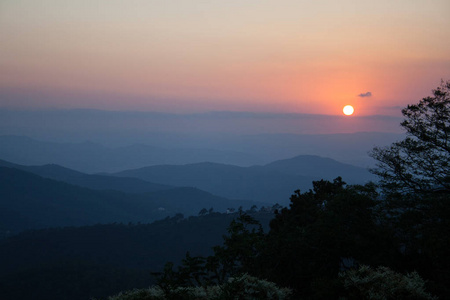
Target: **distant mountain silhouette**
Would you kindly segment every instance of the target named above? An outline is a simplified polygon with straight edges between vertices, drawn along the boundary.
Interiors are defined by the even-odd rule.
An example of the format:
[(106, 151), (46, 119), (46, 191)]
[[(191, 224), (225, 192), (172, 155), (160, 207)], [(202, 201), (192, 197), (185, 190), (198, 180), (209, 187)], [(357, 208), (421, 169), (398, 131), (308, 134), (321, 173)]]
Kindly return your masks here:
[(195, 187), (226, 198), (245, 199), (272, 203), (288, 204), (289, 196), (297, 189), (306, 190), (312, 187), (312, 180), (326, 179), (331, 180), (340, 175), (348, 184), (361, 184), (375, 178), (365, 169), (341, 163), (331, 159), (314, 156), (298, 156), (292, 159), (277, 161), (264, 166), (240, 167), (214, 163), (203, 163), (183, 165), (166, 165), (152, 166), (119, 172), (113, 175), (139, 178), (147, 181), (170, 185)]
[(341, 163), (335, 160), (328, 158), (312, 155), (300, 155), (289, 159), (279, 160), (266, 165), (263, 167), (266, 169), (274, 170), (282, 173), (295, 175), (310, 176), (318, 178), (331, 180), (339, 176), (343, 177), (346, 182), (351, 183), (364, 183), (371, 180), (374, 181), (378, 178), (365, 169), (348, 164)]
[(5, 160), (24, 165), (32, 165), (57, 164), (72, 169), (89, 173), (108, 172), (116, 172), (121, 170), (159, 164), (178, 164), (195, 163), (205, 161), (213, 161), (223, 163), (242, 165), (251, 165), (259, 162), (254, 155), (233, 151), (225, 151), (210, 149), (174, 149), (170, 149), (140, 144), (136, 144), (124, 147), (109, 148), (92, 142), (76, 143), (64, 143), (44, 142), (22, 136), (0, 136), (0, 157)]
[(113, 176), (91, 175), (80, 172), (57, 165), (53, 164), (38, 166), (26, 166), (15, 164), (2, 160), (0, 160), (0, 166), (14, 168), (35, 174), (47, 178), (65, 182), (71, 184), (98, 190), (116, 190), (129, 193), (140, 193), (151, 192), (170, 189), (175, 187), (153, 183), (134, 178), (118, 178)]
[[(87, 173), (114, 172), (146, 166), (168, 164), (172, 165), (200, 163), (206, 161), (247, 167), (254, 165), (262, 165), (277, 160), (300, 155), (317, 155), (334, 159), (338, 161), (364, 167), (374, 166), (375, 160), (368, 156), (367, 152), (375, 146), (384, 146), (403, 138), (403, 134), (398, 134), (374, 132), (360, 132), (348, 134), (322, 134), (316, 135), (277, 133), (278, 134), (224, 135), (211, 134), (205, 135), (185, 135), (181, 133), (148, 134), (143, 136), (134, 134), (125, 140), (118, 138), (121, 144), (129, 145), (124, 147), (107, 147), (91, 142), (76, 143), (58, 142), (45, 142), (23, 136), (0, 135), (0, 158), (22, 165), (33, 165), (56, 164), (69, 168)], [(101, 136), (94, 136), (94, 140), (102, 140)], [(141, 144), (135, 142), (137, 139)]]
[(31, 173), (12, 168), (0, 167), (0, 231), (2, 235), (9, 231), (16, 232), (29, 229), (64, 226), (77, 226), (116, 222), (143, 222), (147, 223), (177, 213), (188, 215), (195, 215), (203, 208), (209, 208), (213, 207), (215, 211), (224, 211), (230, 207), (236, 208), (240, 206), (247, 208), (256, 203), (236, 200), (230, 200), (220, 197), (192, 188), (175, 188), (171, 190), (141, 194), (129, 194), (112, 190), (106, 191), (93, 190), (41, 177)]
[(312, 178), (308, 177), (288, 175), (270, 170), (266, 170), (260, 167), (242, 167), (213, 163), (197, 163), (199, 164), (179, 165), (167, 165), (153, 166), (116, 173), (115, 175), (119, 176), (134, 177), (153, 182), (172, 185), (183, 186), (192, 186), (223, 197), (234, 199), (246, 199), (256, 201), (264, 201), (272, 204), (277, 203), (288, 203), (289, 197), (295, 189), (302, 188), (306, 188), (310, 186)]

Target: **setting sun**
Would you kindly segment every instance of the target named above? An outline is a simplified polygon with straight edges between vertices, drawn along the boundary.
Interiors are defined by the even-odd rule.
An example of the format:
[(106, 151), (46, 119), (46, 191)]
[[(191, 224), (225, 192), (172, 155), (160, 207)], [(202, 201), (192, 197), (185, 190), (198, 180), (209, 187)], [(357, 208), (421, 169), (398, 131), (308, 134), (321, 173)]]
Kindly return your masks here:
[(345, 107), (344, 105), (343, 112), (344, 114), (348, 116), (352, 115), (354, 112), (354, 108), (350, 105), (346, 105)]

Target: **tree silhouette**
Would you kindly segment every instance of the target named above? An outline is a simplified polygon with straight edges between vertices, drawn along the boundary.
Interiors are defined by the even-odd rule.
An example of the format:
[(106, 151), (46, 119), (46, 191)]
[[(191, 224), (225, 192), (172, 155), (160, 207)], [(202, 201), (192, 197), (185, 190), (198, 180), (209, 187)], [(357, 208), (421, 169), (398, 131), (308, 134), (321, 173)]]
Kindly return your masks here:
[(205, 208), (203, 208), (203, 209), (199, 211), (198, 215), (200, 216), (204, 216), (204, 215), (208, 214), (208, 210)]
[(402, 255), (396, 262), (396, 268), (406, 271), (416, 270), (434, 285), (434, 292), (444, 298), (450, 298), (450, 290), (446, 284), (450, 279), (450, 261), (448, 257), (448, 250), (450, 246), (450, 235), (448, 229), (450, 225), (450, 81), (446, 81), (433, 91), (433, 96), (424, 98), (417, 104), (408, 106), (401, 111), (405, 118), (401, 125), (407, 132), (407, 136), (404, 140), (397, 142), (386, 148), (376, 148), (371, 152), (371, 156), (378, 160), (378, 168), (372, 171), (381, 177), (380, 184), (384, 192), (384, 216), (395, 230), (395, 235), (402, 250)]
[(433, 91), (433, 96), (424, 98), (417, 104), (408, 106), (401, 111), (406, 119), (400, 124), (406, 131), (407, 137), (403, 140), (384, 148), (375, 147), (370, 155), (378, 161), (377, 168), (371, 171), (381, 177), (381, 183), (386, 193), (398, 193), (402, 194), (411, 192), (420, 193), (439, 191), (450, 192), (450, 81), (442, 82), (440, 86)]
[(339, 176), (332, 182), (324, 180), (314, 181), (312, 190), (302, 193), (298, 190), (291, 197), (291, 203), (289, 208), (283, 208), (270, 223), (270, 229), (259, 257), (260, 261), (257, 265), (261, 269), (255, 269), (255, 273), (276, 283), (290, 287), (295, 291), (297, 297), (308, 299), (337, 299), (340, 288), (338, 278), (339, 271), (358, 263), (376, 264), (383, 263), (390, 258), (386, 254), (386, 250), (389, 239), (383, 232), (374, 213), (374, 209), (377, 204), (375, 186), (371, 184), (363, 186), (346, 186)]

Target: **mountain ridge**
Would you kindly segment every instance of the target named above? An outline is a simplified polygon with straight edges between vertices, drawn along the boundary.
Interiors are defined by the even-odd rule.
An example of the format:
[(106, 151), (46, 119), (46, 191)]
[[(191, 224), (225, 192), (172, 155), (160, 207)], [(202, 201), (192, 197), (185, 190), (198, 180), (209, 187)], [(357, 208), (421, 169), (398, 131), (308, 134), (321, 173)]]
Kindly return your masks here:
[(87, 173), (112, 172), (117, 172), (126, 169), (139, 167), (145, 165), (153, 165), (162, 163), (173, 164), (178, 164), (200, 162), (206, 160), (226, 163), (250, 165), (259, 162), (255, 156), (243, 152), (219, 150), (204, 148), (199, 149), (191, 148), (168, 148), (160, 147), (144, 144), (134, 144), (126, 146), (116, 147), (107, 147), (93, 142), (67, 143), (47, 142), (34, 139), (24, 136), (12, 136), (0, 135), (0, 157), (8, 161), (24, 165), (40, 165), (54, 163), (75, 170)]
[[(338, 162), (334, 160), (317, 156), (304, 156), (300, 155), (290, 159), (277, 161), (262, 166), (258, 165), (244, 167), (208, 162), (180, 165), (159, 165), (127, 170), (111, 174), (115, 176), (133, 177), (161, 184), (180, 186), (193, 186), (205, 191), (228, 198), (232, 198), (264, 201), (270, 203), (276, 203), (287, 204), (291, 193), (297, 189), (306, 190), (312, 187), (312, 181), (322, 179), (331, 180), (339, 176), (350, 184), (362, 184), (375, 179), (366, 169)], [(300, 171), (302, 166), (309, 162), (305, 171)]]
[(116, 190), (128, 193), (139, 193), (152, 192), (167, 189), (171, 189), (176, 187), (152, 183), (134, 178), (123, 178), (119, 180), (115, 177), (95, 174), (88, 174), (81, 172), (55, 164), (47, 164), (39, 166), (27, 166), (16, 164), (0, 159), (0, 166), (10, 167), (28, 172), (47, 178), (97, 190)]
[[(372, 180), (372, 181), (376, 180), (376, 176), (369, 174), (367, 169), (346, 163), (343, 163), (333, 159), (316, 155), (298, 155), (291, 158), (279, 160), (270, 163), (263, 166), (265, 168), (276, 170), (283, 173), (289, 174), (306, 176), (307, 175), (315, 177), (321, 177), (329, 180), (334, 178), (340, 176), (353, 183), (361, 183), (364, 181)], [(326, 171), (320, 171), (326, 168)], [(329, 175), (324, 176), (325, 173)]]
[(261, 205), (261, 203), (228, 199), (191, 187), (185, 187), (140, 194), (130, 194), (119, 191), (109, 190), (94, 190), (42, 177), (32, 173), (8, 167), (0, 167), (0, 231), (2, 235), (8, 232), (19, 232), (25, 230), (51, 227), (91, 225), (101, 223), (126, 222), (150, 222), (179, 213), (191, 216), (196, 215), (203, 208), (212, 208), (216, 211), (225, 211), (231, 207), (236, 208), (242, 206), (248, 208), (254, 205)]

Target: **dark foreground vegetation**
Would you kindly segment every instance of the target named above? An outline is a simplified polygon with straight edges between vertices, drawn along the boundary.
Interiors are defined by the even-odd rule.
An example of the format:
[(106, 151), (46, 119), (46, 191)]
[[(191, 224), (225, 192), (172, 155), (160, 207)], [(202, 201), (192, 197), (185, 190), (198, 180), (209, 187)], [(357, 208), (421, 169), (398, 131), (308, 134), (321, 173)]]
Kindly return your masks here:
[(371, 154), (380, 163), (374, 171), (380, 178), (380, 184), (348, 185), (339, 177), (332, 181), (322, 180), (313, 182), (313, 188), (307, 192), (295, 191), (288, 207), (274, 207), (275, 213), (255, 210), (241, 211), (231, 214), (221, 214), (202, 210), (199, 217), (184, 218), (180, 215), (147, 225), (101, 225), (89, 227), (41, 230), (23, 233), (0, 241), (0, 260), (3, 267), (0, 282), (0, 294), (6, 299), (85, 299), (90, 297), (105, 298), (108, 294), (112, 300), (207, 299), (395, 299), (450, 299), (450, 261), (448, 254), (450, 241), (450, 81), (435, 90), (433, 96), (421, 100), (419, 104), (409, 106), (402, 111), (406, 120), (401, 124), (407, 131), (407, 138), (385, 148), (375, 148)]
[[(278, 212), (270, 224), (270, 231), (265, 235), (251, 215), (242, 214), (230, 224), (223, 246), (214, 247), (214, 255), (206, 257), (186, 256), (179, 268), (168, 263), (159, 277), (159, 287), (166, 292), (165, 298), (129, 298), (134, 299), (171, 299), (172, 292), (181, 287), (225, 285), (228, 280), (246, 274), (275, 283), (280, 287), (287, 287), (293, 290), (294, 299), (366, 299), (432, 299), (432, 294), (446, 300), (449, 296), (449, 260), (447, 255), (450, 239), (448, 232), (449, 208), (447, 195), (436, 195), (415, 199), (419, 206), (412, 207), (401, 198), (397, 199), (396, 213), (382, 201), (372, 185), (346, 187), (339, 177), (334, 182), (322, 181), (314, 182), (314, 190), (304, 193), (298, 192), (291, 197), (291, 206)], [(370, 291), (384, 294), (385, 298), (369, 298)], [(263, 297), (255, 299), (272, 299)]]

